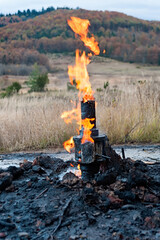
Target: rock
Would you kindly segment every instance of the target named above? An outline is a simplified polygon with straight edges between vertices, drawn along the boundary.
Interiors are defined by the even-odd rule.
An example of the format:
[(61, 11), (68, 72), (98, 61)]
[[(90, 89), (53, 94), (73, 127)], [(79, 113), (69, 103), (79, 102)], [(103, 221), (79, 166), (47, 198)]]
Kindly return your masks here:
[(5, 228), (10, 229), (14, 229), (16, 227), (14, 223), (11, 223), (5, 220), (0, 220), (0, 227), (1, 229)]
[(118, 180), (119, 181), (114, 182), (116, 183), (110, 184), (111, 189), (113, 189), (115, 191), (121, 191), (125, 190), (126, 185), (127, 184), (123, 182)]
[(69, 237), (69, 240), (78, 240), (79, 238), (79, 236), (77, 235), (73, 235)]
[(114, 195), (115, 194), (110, 194), (108, 197), (110, 201), (111, 206), (116, 207), (114, 208), (118, 208), (122, 206), (123, 202), (123, 200), (119, 199), (118, 196)]
[(138, 210), (134, 212), (133, 215), (132, 219), (135, 221), (140, 220), (141, 220), (140, 212)]
[(5, 232), (0, 232), (0, 238), (5, 238), (7, 235)]
[(4, 172), (0, 174), (0, 191), (3, 191), (4, 190), (12, 184), (12, 179), (13, 179), (12, 175), (8, 172)]
[(139, 186), (145, 186), (145, 188), (148, 184), (150, 179), (149, 178), (149, 177), (142, 172), (136, 169), (137, 170), (133, 169), (129, 174), (128, 179), (128, 185), (132, 187)]
[(0, 174), (4, 172), (5, 170), (0, 168)]
[(9, 166), (11, 167), (8, 167), (7, 171), (11, 173), (13, 177), (13, 179), (18, 179), (22, 174), (23, 176), (23, 172), (24, 172), (22, 168), (18, 168), (14, 166)]
[(147, 202), (155, 203), (159, 203), (159, 198), (156, 196), (152, 194), (146, 193), (144, 196), (144, 201)]
[(25, 232), (19, 232), (18, 235), (20, 238), (25, 237), (26, 238), (30, 238), (30, 237), (29, 233)]
[(149, 169), (148, 168), (147, 164), (146, 164), (143, 162), (139, 160), (138, 160), (134, 162), (134, 166), (136, 169), (142, 171), (140, 172), (145, 172)]
[(121, 208), (121, 209), (126, 210), (132, 210), (137, 208), (137, 206), (130, 204), (125, 204), (127, 205), (123, 205)]
[(34, 165), (32, 168), (33, 172), (41, 174), (45, 173), (44, 169), (42, 168), (38, 165)]
[(115, 182), (116, 180), (117, 175), (116, 171), (111, 172), (109, 171), (106, 172), (102, 174), (100, 173), (96, 175), (95, 179), (98, 185), (109, 185)]
[(158, 233), (156, 233), (155, 238), (155, 240), (159, 240), (160, 238), (160, 232)]
[(25, 161), (25, 162), (21, 164), (21, 168), (25, 170), (25, 171), (29, 171), (32, 167), (32, 162), (28, 161)]
[(11, 185), (5, 189), (7, 193), (8, 192), (14, 192), (15, 190), (15, 186), (13, 184)]
[(50, 158), (49, 156), (45, 157), (42, 156), (38, 157), (34, 160), (33, 165), (38, 165), (45, 168), (46, 169), (50, 169), (54, 171), (52, 172), (59, 173), (68, 167), (68, 163), (63, 161), (62, 159), (58, 158)]
[(63, 176), (63, 178), (61, 182), (63, 184), (71, 185), (72, 186), (78, 183), (79, 182), (79, 178), (71, 172), (67, 173)]
[(88, 184), (84, 187), (83, 192), (85, 195), (90, 195), (94, 194), (94, 189), (92, 185), (90, 184)]
[(38, 177), (36, 176), (32, 176), (30, 180), (32, 182), (38, 182)]
[(124, 201), (128, 203), (128, 202), (132, 202), (135, 201), (135, 197), (136, 198), (134, 193), (131, 191), (125, 191), (123, 192), (119, 191), (115, 191), (115, 194), (119, 196), (119, 198), (124, 200)]

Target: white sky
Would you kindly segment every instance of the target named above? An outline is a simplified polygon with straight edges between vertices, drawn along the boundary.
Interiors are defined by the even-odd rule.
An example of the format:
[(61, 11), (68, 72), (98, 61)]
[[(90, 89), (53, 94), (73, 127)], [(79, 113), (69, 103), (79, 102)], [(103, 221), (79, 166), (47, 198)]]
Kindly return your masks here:
[(13, 13), (18, 11), (19, 10), (23, 10), (32, 9), (41, 10), (43, 6), (45, 8), (52, 6), (56, 8), (59, 7), (67, 7), (74, 8), (79, 7), (84, 9), (95, 10), (105, 10), (122, 12), (132, 16), (147, 20), (159, 20), (160, 22), (160, 0), (131, 0), (133, 1), (127, 0), (73, 0), (67, 0), (69, 1), (63, 0), (0, 0), (0, 13)]

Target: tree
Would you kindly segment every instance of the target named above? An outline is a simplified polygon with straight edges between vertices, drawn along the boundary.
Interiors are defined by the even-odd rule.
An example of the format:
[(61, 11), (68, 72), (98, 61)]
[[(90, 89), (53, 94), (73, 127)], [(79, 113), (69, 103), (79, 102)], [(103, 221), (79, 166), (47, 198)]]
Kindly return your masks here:
[(34, 67), (34, 69), (29, 78), (29, 82), (28, 80), (27, 84), (30, 88), (29, 92), (40, 92), (44, 91), (44, 89), (47, 83), (49, 83), (48, 74), (46, 73), (40, 73), (40, 70), (37, 64), (35, 64)]

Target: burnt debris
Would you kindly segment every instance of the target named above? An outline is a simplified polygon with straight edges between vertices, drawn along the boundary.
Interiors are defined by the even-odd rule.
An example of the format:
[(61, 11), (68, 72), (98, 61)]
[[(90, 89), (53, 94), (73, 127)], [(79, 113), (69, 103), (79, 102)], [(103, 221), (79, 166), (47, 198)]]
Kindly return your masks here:
[(61, 180), (59, 176), (67, 169), (70, 163), (74, 164), (76, 169), (75, 161), (64, 162), (61, 158), (38, 157), (32, 162), (24, 161), (19, 168), (11, 167), (6, 170), (1, 170), (0, 177), (0, 238), (5, 239), (37, 239), (42, 240), (59, 239), (82, 239), (87, 240), (100, 239), (104, 240), (115, 239), (136, 239), (146, 240), (148, 239), (159, 240), (160, 218), (160, 164), (147, 165), (140, 161), (135, 162), (130, 159), (121, 159), (110, 147), (110, 155), (111, 159), (105, 165), (101, 165), (100, 171), (94, 175), (92, 179), (86, 180), (78, 177), (72, 172), (67, 172)]

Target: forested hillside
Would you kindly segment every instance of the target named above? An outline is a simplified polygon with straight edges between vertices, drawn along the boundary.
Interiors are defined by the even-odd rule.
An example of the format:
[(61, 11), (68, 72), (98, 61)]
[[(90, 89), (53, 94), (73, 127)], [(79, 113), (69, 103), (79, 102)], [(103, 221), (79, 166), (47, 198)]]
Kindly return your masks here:
[[(54, 53), (73, 52), (77, 47), (84, 48), (81, 42), (75, 38), (74, 34), (68, 25), (66, 20), (73, 16), (74, 16), (90, 20), (91, 24), (90, 29), (90, 33), (95, 35), (97, 40), (99, 43), (101, 51), (101, 55), (122, 61), (129, 62), (133, 62), (146, 63), (160, 65), (160, 22), (153, 22), (141, 20), (118, 12), (98, 11), (90, 11), (79, 9), (74, 10), (66, 9), (60, 9), (56, 10), (52, 9), (52, 10), (36, 16), (33, 15), (27, 18), (23, 19), (21, 14), (13, 16), (1, 16), (0, 39), (0, 63), (9, 64), (20, 64), (18, 63), (31, 64), (35, 62), (43, 65), (47, 62), (45, 54), (48, 53)], [(2, 20), (7, 22), (6, 26), (3, 26)], [(103, 54), (103, 50), (105, 50), (105, 54)]]

